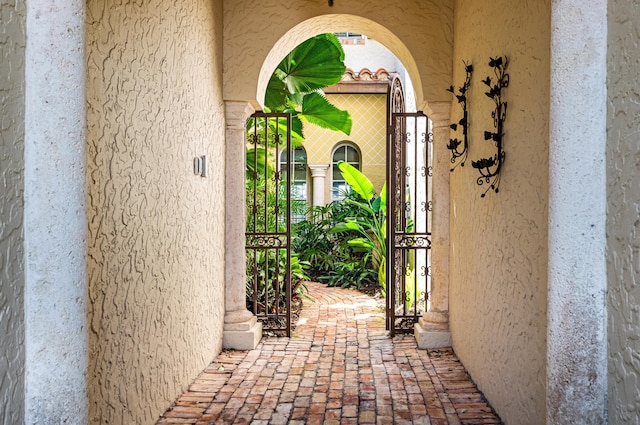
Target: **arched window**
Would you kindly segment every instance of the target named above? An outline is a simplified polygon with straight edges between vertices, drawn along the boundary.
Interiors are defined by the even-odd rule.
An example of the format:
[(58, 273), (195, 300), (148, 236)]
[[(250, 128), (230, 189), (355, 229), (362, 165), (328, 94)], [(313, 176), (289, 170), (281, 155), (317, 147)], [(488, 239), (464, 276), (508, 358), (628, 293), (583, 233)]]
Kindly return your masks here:
[[(305, 218), (304, 214), (307, 204), (307, 155), (304, 147), (296, 147), (291, 158), (291, 167), (292, 171), (291, 180), (292, 218), (292, 222), (297, 222)], [(286, 172), (286, 166), (287, 152), (283, 151), (280, 157), (280, 168), (281, 172)]]
[(332, 200), (341, 200), (345, 198), (345, 195), (350, 189), (343, 177), (341, 172), (338, 167), (338, 163), (342, 161), (348, 163), (359, 170), (361, 169), (361, 160), (359, 151), (355, 146), (349, 143), (340, 143), (333, 152), (332, 159)]

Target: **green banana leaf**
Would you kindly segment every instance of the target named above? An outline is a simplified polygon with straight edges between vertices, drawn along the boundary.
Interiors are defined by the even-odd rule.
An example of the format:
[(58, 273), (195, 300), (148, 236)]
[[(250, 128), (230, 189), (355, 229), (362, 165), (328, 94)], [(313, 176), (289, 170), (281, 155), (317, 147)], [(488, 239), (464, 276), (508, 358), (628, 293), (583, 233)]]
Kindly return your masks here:
[(337, 233), (349, 231), (361, 231), (363, 230), (359, 224), (355, 222), (351, 221), (345, 221), (347, 222), (338, 223), (333, 227), (329, 230), (329, 233)]
[(348, 245), (354, 247), (354, 248), (358, 248), (363, 251), (370, 251), (373, 249), (374, 245), (371, 240), (370, 240), (366, 238), (357, 238), (347, 241)]
[(375, 193), (373, 184), (364, 174), (351, 165), (345, 162), (339, 162), (338, 166), (345, 180), (353, 190), (365, 200), (370, 202)]

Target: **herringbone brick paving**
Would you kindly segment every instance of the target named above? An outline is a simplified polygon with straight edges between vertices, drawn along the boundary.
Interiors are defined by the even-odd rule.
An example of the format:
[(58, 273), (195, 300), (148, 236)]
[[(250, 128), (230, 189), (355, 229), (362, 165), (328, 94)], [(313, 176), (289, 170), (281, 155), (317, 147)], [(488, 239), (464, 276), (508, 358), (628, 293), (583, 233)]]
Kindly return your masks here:
[(191, 384), (189, 388), (159, 420), (157, 425), (176, 424), (265, 424), (325, 424), (329, 425), (364, 424), (429, 424), (433, 425), (482, 424), (501, 424), (499, 418), (472, 382), (464, 368), (451, 349), (419, 350), (412, 335), (400, 336), (390, 339), (385, 331), (384, 310), (376, 300), (357, 291), (330, 287), (316, 283), (308, 283), (309, 294), (316, 302), (306, 301), (296, 328), (291, 338), (265, 337), (254, 351), (225, 351)]

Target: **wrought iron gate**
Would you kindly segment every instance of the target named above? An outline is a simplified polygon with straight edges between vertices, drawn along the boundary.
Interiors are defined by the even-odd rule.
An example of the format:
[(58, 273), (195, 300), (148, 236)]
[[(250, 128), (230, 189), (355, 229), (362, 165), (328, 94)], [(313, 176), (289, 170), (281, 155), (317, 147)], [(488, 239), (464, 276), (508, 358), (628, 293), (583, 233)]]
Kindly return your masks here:
[(246, 245), (248, 309), (252, 311), (263, 324), (263, 330), (291, 336), (291, 202), (291, 126), (290, 115), (285, 113), (267, 113), (257, 112), (248, 120), (247, 175), (246, 196), (247, 210)]
[(430, 288), (430, 263), (432, 203), (431, 196), (432, 156), (432, 134), (428, 117), (421, 112), (415, 113), (392, 113), (387, 155), (387, 179), (389, 187), (387, 199), (387, 264), (386, 271), (387, 293), (387, 328), (392, 336), (399, 332), (412, 332), (415, 324), (426, 310)]

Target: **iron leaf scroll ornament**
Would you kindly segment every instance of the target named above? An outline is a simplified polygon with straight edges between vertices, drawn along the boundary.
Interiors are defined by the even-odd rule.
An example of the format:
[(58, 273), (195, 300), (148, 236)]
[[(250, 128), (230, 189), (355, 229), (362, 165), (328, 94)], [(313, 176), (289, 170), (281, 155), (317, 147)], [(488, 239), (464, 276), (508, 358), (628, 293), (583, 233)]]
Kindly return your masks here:
[(472, 161), (472, 167), (478, 169), (481, 175), (477, 180), (477, 184), (480, 186), (486, 183), (490, 186), (482, 193), (481, 197), (485, 197), (486, 193), (491, 189), (496, 193), (499, 193), (500, 173), (505, 157), (505, 153), (503, 149), (503, 128), (506, 116), (507, 106), (507, 102), (502, 99), (503, 89), (509, 86), (509, 76), (506, 72), (508, 61), (507, 57), (502, 57), (490, 58), (489, 66), (493, 68), (496, 80), (492, 80), (491, 75), (481, 81), (490, 89), (484, 94), (495, 102), (495, 108), (492, 112), (495, 131), (484, 131), (484, 139), (495, 143), (497, 151), (493, 157), (480, 159), (477, 161)]
[(473, 66), (463, 61), (465, 66), (466, 78), (464, 84), (458, 89), (458, 93), (455, 92), (453, 85), (449, 87), (448, 91), (452, 93), (461, 107), (463, 112), (463, 117), (456, 123), (451, 123), (450, 128), (455, 132), (461, 130), (462, 136), (461, 141), (456, 138), (450, 139), (449, 143), (447, 147), (451, 152), (451, 163), (455, 164), (459, 157), (460, 161), (449, 170), (452, 171), (459, 165), (464, 167), (468, 154), (468, 131), (469, 123), (467, 103), (467, 93), (470, 86), (473, 70)]

